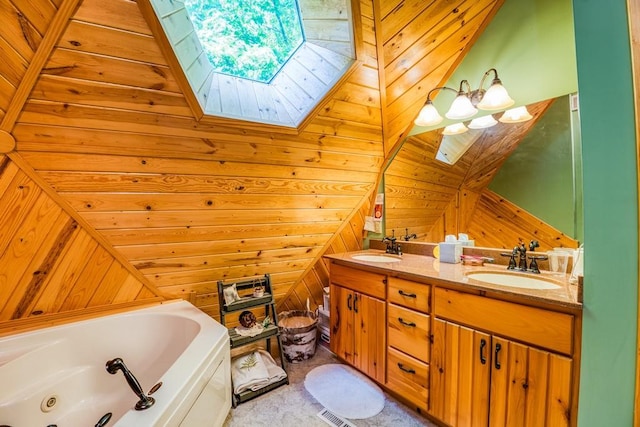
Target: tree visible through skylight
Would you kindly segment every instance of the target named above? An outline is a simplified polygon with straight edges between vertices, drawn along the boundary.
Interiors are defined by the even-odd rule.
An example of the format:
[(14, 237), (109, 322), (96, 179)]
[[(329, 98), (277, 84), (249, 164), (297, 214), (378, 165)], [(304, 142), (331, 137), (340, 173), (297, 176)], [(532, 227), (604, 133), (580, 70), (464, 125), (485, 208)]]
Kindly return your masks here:
[(290, 56), (303, 42), (302, 26), (296, 0), (185, 0), (185, 5), (198, 36), (215, 71), (258, 81), (268, 82), (288, 60)]

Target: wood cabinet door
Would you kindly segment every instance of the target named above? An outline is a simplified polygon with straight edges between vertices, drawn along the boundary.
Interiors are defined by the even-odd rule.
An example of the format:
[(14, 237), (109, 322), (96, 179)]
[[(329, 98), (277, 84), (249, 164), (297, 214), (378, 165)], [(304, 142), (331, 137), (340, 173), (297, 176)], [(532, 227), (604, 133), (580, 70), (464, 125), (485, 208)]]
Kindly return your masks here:
[(332, 283), (330, 286), (330, 334), (330, 350), (349, 363), (354, 364), (354, 319), (353, 302), (354, 296), (352, 291), (336, 285)]
[(434, 325), (430, 376), (429, 413), (450, 425), (463, 427), (468, 426), (486, 426), (489, 418), (489, 390), (491, 367), (491, 338), (488, 334), (439, 319), (434, 319)]
[(386, 356), (385, 322), (386, 318), (386, 306), (384, 301), (358, 293), (353, 293), (353, 301), (355, 340), (354, 361), (354, 365), (364, 373), (384, 384), (386, 368), (385, 362)]
[(490, 419), (490, 426), (544, 427), (569, 426), (571, 422), (571, 378), (572, 360), (554, 353), (541, 350), (494, 336), (492, 340), (492, 357)]

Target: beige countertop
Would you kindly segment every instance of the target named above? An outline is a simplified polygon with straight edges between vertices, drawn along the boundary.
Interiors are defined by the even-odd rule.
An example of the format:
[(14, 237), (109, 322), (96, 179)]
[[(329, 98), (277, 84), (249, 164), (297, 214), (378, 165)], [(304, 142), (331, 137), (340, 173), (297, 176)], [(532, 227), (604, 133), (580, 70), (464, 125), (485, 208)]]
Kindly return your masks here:
[(430, 256), (407, 254), (402, 254), (400, 262), (371, 262), (356, 260), (351, 256), (359, 254), (385, 255), (384, 251), (376, 250), (359, 251), (326, 255), (324, 256), (341, 264), (355, 266), (369, 270), (389, 274), (393, 276), (420, 281), (427, 279), (431, 283), (460, 287), (491, 294), (497, 297), (502, 296), (511, 299), (556, 305), (573, 309), (581, 309), (582, 305), (578, 300), (578, 286), (568, 283), (569, 275), (555, 276), (545, 270), (538, 274), (513, 272), (513, 274), (530, 275), (536, 278), (542, 278), (552, 281), (560, 287), (555, 289), (535, 289), (517, 288), (492, 284), (472, 279), (466, 276), (469, 272), (482, 271), (492, 271), (507, 272), (506, 267), (502, 265), (468, 266), (460, 263), (454, 264), (444, 263)]

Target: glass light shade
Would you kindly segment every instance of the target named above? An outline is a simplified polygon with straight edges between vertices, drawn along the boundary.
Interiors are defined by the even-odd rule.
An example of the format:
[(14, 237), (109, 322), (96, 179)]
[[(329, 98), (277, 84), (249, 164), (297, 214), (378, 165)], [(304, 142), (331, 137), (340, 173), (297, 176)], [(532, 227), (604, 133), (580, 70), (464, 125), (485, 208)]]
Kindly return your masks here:
[(445, 135), (456, 135), (464, 133), (468, 131), (468, 129), (464, 124), (463, 122), (459, 122), (447, 126), (444, 128), (443, 133)]
[(521, 106), (505, 111), (499, 121), (503, 123), (517, 123), (527, 121), (533, 118), (526, 108), (526, 106)]
[(482, 129), (492, 127), (498, 123), (492, 115), (488, 115), (473, 119), (469, 124), (467, 128), (474, 129)]
[(439, 124), (444, 118), (440, 115), (435, 107), (429, 100), (422, 108), (418, 116), (414, 121), (415, 125), (420, 126), (431, 126)]
[(478, 110), (474, 107), (471, 101), (467, 96), (463, 94), (459, 94), (454, 100), (445, 116), (450, 119), (455, 120), (463, 120), (471, 117), (476, 114)]
[(496, 83), (495, 79), (493, 83), (488, 89), (477, 106), (479, 109), (486, 110), (499, 110), (507, 108), (514, 104), (515, 101), (511, 98), (506, 90), (502, 85), (499, 80)]

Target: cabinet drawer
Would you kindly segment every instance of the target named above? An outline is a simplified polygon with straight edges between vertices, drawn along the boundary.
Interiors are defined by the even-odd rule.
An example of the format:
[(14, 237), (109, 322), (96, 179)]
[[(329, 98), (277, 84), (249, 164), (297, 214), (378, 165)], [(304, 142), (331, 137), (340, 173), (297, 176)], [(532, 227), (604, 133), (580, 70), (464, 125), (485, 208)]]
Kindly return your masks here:
[(381, 299), (385, 299), (386, 295), (386, 275), (366, 271), (343, 266), (343, 265), (332, 263), (330, 269), (330, 274), (331, 282), (352, 290)]
[(429, 365), (419, 361), (403, 353), (389, 347), (387, 355), (387, 379), (386, 386), (417, 406), (426, 411), (427, 409), (429, 374)]
[(436, 288), (434, 299), (434, 312), (436, 316), (459, 323), (534, 345), (569, 355), (573, 354), (573, 338), (574, 316), (565, 313), (561, 313), (543, 309), (442, 288)]
[(430, 285), (423, 284), (393, 277), (389, 277), (388, 282), (388, 301), (392, 303), (420, 311), (424, 313), (429, 313)]
[(388, 333), (388, 344), (424, 362), (429, 362), (430, 345), (429, 336), (430, 332), (429, 315), (424, 314), (392, 304), (388, 304), (388, 311), (387, 323)]

